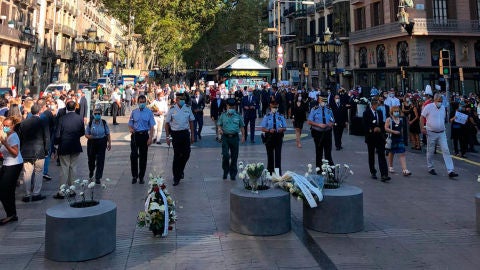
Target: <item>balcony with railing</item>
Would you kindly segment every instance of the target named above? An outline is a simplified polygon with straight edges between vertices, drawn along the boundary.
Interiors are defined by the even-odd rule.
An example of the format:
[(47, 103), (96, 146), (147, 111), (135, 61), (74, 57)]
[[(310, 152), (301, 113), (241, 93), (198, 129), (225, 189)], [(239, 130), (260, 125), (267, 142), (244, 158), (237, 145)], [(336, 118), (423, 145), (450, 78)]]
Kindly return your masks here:
[(315, 4), (315, 8), (317, 11), (321, 11), (325, 9), (325, 6), (328, 7), (332, 5), (333, 4), (333, 0), (326, 0), (324, 5), (323, 1), (319, 2)]
[(307, 9), (297, 9), (294, 15), (295, 17), (295, 19), (306, 19), (307, 17)]
[(296, 11), (296, 7), (293, 5), (289, 5), (288, 7), (287, 5), (284, 11), (283, 16), (288, 17), (290, 17), (294, 15)]
[[(412, 35), (417, 36), (435, 35), (436, 36), (450, 36), (454, 34), (456, 36), (475, 36), (480, 37), (480, 21), (476, 20), (445, 20), (423, 19), (413, 19), (414, 24), (415, 23)], [(353, 44), (398, 37), (407, 35), (406, 31), (398, 22), (394, 22), (356, 31), (350, 33), (350, 42)]]
[(69, 60), (72, 59), (73, 55), (71, 50), (57, 50), (56, 53), (57, 56), (61, 59)]
[(288, 63), (287, 61), (285, 66), (287, 70), (292, 69), (298, 68), (300, 67), (300, 63), (297, 61), (289, 61)]
[(53, 27), (53, 20), (51, 19), (46, 19), (45, 22), (45, 28), (50, 29), (54, 28)]
[(57, 33), (61, 32), (62, 30), (62, 24), (60, 23), (56, 23), (55, 26), (54, 32)]
[(26, 45), (30, 45), (35, 42), (36, 39), (35, 36), (30, 33), (25, 33), (27, 32), (21, 31), (18, 27), (16, 28), (11, 28), (6, 24), (0, 24), (0, 39), (12, 42), (22, 43)]

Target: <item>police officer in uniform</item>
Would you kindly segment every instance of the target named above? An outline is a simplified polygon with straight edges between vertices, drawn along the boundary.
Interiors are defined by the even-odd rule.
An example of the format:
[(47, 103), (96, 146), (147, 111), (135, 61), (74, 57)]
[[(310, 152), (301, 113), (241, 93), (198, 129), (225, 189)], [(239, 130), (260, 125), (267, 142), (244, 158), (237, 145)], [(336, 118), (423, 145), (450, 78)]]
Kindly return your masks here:
[[(311, 126), (311, 133), (314, 140), (315, 145), (316, 159), (316, 167), (321, 168), (322, 164), (323, 155), (325, 155), (325, 159), (328, 160), (330, 165), (334, 165), (331, 152), (332, 148), (332, 128), (334, 124), (334, 119), (332, 111), (326, 106), (327, 97), (323, 97), (319, 95), (317, 97), (318, 105), (312, 108), (307, 119), (307, 123)], [(317, 172), (321, 174), (321, 171)]]
[(174, 155), (172, 167), (174, 181), (173, 186), (177, 186), (179, 184), (180, 180), (184, 178), (184, 168), (189, 159), (191, 150), (190, 146), (194, 141), (194, 133), (193, 122), (195, 118), (190, 106), (186, 104), (186, 97), (184, 93), (177, 93), (175, 103), (169, 110), (166, 116), (165, 132), (167, 137), (166, 142), (170, 147), (171, 140), (173, 141)]
[(270, 112), (266, 114), (261, 123), (262, 130), (265, 134), (265, 141), (264, 141), (267, 153), (267, 169), (270, 173), (274, 173), (274, 168), (279, 168), (279, 172), (281, 175), (281, 153), (284, 134), (286, 130), (286, 120), (284, 116), (278, 113), (279, 104), (273, 99), (270, 104)]
[(152, 143), (155, 121), (152, 111), (146, 107), (146, 98), (143, 94), (138, 97), (138, 108), (132, 111), (129, 120), (128, 125), (131, 135), (131, 153), (130, 158), (131, 162), (132, 184), (136, 183), (138, 178), (140, 179), (139, 183), (144, 185), (144, 178), (146, 169), (148, 152), (148, 148)]
[(238, 171), (237, 168), (237, 162), (239, 150), (239, 138), (238, 134), (240, 130), (242, 135), (241, 142), (245, 143), (245, 135), (244, 122), (241, 115), (237, 113), (235, 109), (236, 105), (236, 100), (232, 98), (227, 100), (227, 111), (220, 116), (217, 123), (218, 127), (218, 132), (222, 138), (222, 158), (223, 180), (227, 180), (227, 175), (230, 174), (230, 179), (234, 181)]

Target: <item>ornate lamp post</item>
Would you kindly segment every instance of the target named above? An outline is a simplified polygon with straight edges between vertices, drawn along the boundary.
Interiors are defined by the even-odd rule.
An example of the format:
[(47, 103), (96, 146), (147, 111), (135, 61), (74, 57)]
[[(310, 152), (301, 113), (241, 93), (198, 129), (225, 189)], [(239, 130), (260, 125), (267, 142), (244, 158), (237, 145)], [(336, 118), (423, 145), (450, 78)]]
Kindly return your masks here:
[[(105, 57), (102, 53), (105, 51), (106, 43), (102, 38), (97, 36), (97, 30), (93, 25), (88, 29), (84, 35), (85, 39), (81, 36), (76, 38), (76, 47), (79, 58), (80, 69), (79, 70), (79, 81), (83, 81), (90, 82), (94, 80), (97, 73), (96, 63), (100, 63), (101, 64), (105, 62)], [(97, 54), (97, 47), (99, 52), (100, 54)]]
[[(331, 33), (328, 27), (327, 27), (324, 33), (324, 38), (323, 43), (318, 36), (314, 46), (315, 53), (322, 55), (322, 62), (327, 64), (326, 74), (325, 78), (327, 86), (334, 92), (336, 91), (336, 87), (332, 86), (329, 78), (330, 72), (330, 61), (333, 61), (334, 67), (336, 69), (337, 58), (340, 52), (342, 44), (341, 41), (336, 38), (332, 40), (332, 31)], [(337, 81), (337, 77), (335, 74), (335, 81), (333, 82), (336, 86)]]

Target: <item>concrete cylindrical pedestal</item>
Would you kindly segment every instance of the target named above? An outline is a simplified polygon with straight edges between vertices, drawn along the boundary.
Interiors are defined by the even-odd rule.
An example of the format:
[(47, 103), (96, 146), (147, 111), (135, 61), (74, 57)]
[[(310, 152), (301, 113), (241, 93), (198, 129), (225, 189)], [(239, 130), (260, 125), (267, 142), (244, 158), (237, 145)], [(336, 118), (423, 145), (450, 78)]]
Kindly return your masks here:
[(73, 208), (67, 203), (63, 203), (49, 208), (46, 213), (45, 252), (45, 258), (56, 261), (84, 261), (97, 258), (105, 255), (113, 251), (116, 246), (116, 205), (112, 201), (104, 200), (100, 200), (98, 205), (84, 208)]
[(310, 208), (308, 205), (304, 204), (303, 209), (303, 222), (306, 227), (316, 231), (328, 233), (349, 233), (362, 231), (364, 227), (363, 206), (363, 191), (358, 187), (346, 185), (342, 185), (339, 189), (323, 189), (323, 201), (319, 203), (316, 208)]
[(291, 228), (291, 218), (290, 197), (289, 193), (277, 188), (272, 188), (254, 193), (239, 186), (232, 188), (230, 195), (230, 226), (231, 230), (241, 234), (259, 236), (266, 236), (277, 235), (289, 232)]

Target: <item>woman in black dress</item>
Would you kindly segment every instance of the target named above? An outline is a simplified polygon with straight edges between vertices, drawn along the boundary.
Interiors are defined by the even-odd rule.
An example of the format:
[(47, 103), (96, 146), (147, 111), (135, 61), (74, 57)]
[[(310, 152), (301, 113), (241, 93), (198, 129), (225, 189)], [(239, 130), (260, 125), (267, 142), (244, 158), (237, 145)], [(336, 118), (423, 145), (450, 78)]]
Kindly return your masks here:
[(417, 108), (418, 108), (415, 100), (412, 102), (410, 99), (408, 106), (409, 111), (408, 115), (409, 133), (410, 140), (412, 144), (412, 149), (419, 150), (421, 150), (420, 141), (420, 124), (419, 120), (420, 118), (420, 114)]
[(302, 146), (300, 142), (301, 135), (302, 133), (303, 125), (306, 120), (306, 116), (308, 111), (308, 105), (301, 94), (297, 94), (294, 99), (295, 101), (292, 108), (292, 117), (293, 125), (295, 129), (296, 139), (296, 143), (298, 148), (301, 148)]

